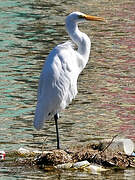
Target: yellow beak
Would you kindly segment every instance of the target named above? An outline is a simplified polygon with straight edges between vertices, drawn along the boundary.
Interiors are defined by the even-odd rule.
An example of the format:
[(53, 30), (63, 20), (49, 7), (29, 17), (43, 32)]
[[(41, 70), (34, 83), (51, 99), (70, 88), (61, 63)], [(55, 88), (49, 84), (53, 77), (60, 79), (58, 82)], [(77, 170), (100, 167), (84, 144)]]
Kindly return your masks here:
[(104, 18), (95, 16), (86, 15), (83, 17), (87, 20), (96, 21), (105, 21), (105, 19)]

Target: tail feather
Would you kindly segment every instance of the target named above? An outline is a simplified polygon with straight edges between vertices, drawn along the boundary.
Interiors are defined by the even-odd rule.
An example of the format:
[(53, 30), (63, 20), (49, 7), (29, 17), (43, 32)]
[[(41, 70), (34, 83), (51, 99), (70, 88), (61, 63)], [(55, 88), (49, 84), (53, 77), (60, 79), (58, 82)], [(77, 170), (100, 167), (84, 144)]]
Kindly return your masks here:
[(40, 104), (38, 101), (37, 105), (34, 119), (34, 127), (38, 130), (42, 129), (44, 124), (45, 118), (46, 120), (45, 113), (45, 108), (44, 110), (43, 105), (40, 101)]

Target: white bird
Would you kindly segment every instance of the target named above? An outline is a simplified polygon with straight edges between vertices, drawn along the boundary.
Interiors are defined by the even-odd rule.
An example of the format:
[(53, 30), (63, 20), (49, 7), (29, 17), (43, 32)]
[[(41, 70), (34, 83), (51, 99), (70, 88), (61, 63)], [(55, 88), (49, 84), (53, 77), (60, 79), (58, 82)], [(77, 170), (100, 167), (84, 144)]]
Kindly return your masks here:
[(73, 12), (67, 16), (66, 21), (66, 29), (70, 37), (74, 43), (78, 46), (77, 50), (74, 49), (74, 45), (69, 41), (62, 44), (58, 45), (51, 51), (46, 60), (44, 64), (43, 69), (41, 73), (40, 78), (38, 90), (38, 94), (37, 103), (34, 121), (34, 126), (38, 131), (42, 128), (45, 121), (53, 118), (54, 116), (56, 126), (57, 140), (57, 149), (60, 149), (59, 140), (58, 125), (57, 121), (59, 116), (59, 112), (64, 109), (65, 109), (68, 104), (74, 99), (77, 94), (77, 80), (79, 75), (86, 65), (88, 61), (90, 52), (91, 44), (89, 37), (78, 29), (78, 23), (88, 20), (97, 21), (104, 21), (104, 19), (100, 17), (86, 15), (86, 14), (78, 12)]

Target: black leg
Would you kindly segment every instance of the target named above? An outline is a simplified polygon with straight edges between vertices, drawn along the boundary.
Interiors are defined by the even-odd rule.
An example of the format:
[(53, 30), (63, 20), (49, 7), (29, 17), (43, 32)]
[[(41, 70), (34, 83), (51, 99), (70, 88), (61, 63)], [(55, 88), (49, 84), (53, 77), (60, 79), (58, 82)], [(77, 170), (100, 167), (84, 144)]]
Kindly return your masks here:
[(58, 123), (57, 121), (58, 119), (58, 114), (55, 114), (54, 117), (56, 128), (57, 140), (57, 149), (60, 149), (59, 138)]

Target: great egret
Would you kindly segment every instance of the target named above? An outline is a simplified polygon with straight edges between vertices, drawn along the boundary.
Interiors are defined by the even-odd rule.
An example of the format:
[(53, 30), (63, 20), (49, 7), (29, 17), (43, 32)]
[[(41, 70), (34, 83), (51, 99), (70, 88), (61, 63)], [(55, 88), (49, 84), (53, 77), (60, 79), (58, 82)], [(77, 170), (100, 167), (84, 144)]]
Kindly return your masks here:
[(72, 100), (76, 96), (77, 92), (77, 80), (79, 75), (86, 65), (88, 61), (90, 52), (91, 44), (89, 37), (78, 29), (78, 23), (88, 20), (97, 21), (104, 21), (104, 19), (100, 17), (86, 15), (86, 14), (78, 12), (73, 12), (67, 16), (66, 21), (66, 29), (70, 37), (74, 43), (79, 47), (75, 51), (73, 44), (69, 41), (66, 42), (55, 47), (48, 56), (43, 67), (40, 77), (39, 85), (38, 90), (38, 97), (35, 115), (34, 123), (34, 127), (38, 130), (42, 128), (45, 121), (50, 119), (54, 118), (56, 126), (57, 140), (57, 149), (60, 149), (59, 140), (58, 123), (57, 121), (59, 116), (59, 112), (65, 108)]

